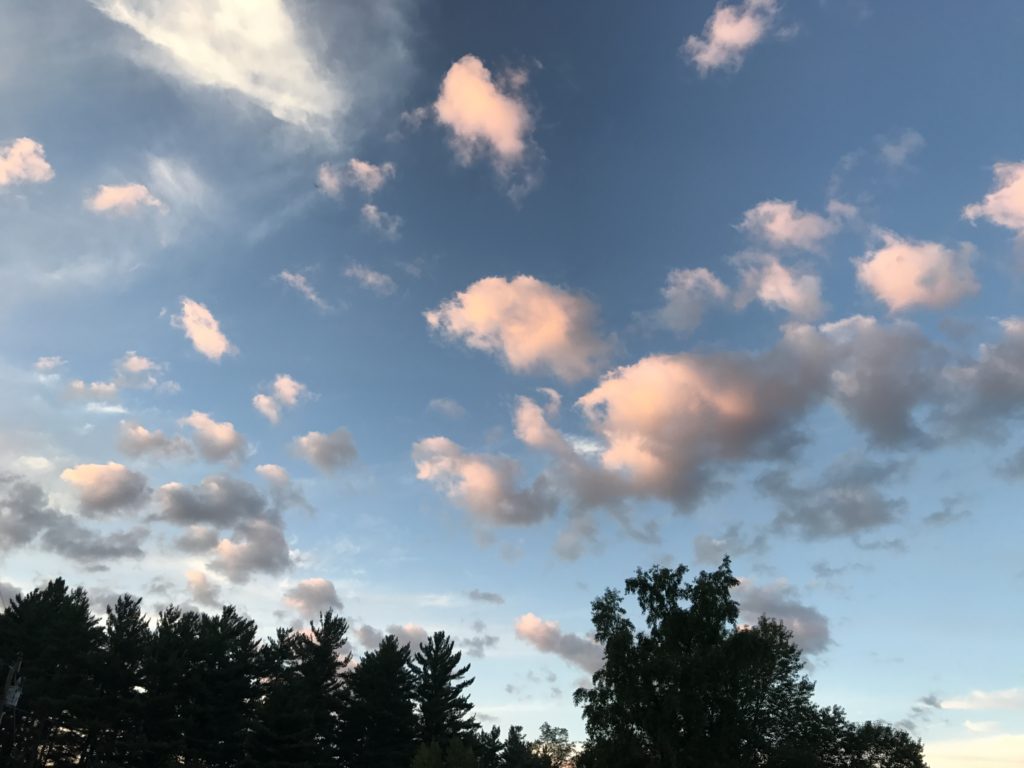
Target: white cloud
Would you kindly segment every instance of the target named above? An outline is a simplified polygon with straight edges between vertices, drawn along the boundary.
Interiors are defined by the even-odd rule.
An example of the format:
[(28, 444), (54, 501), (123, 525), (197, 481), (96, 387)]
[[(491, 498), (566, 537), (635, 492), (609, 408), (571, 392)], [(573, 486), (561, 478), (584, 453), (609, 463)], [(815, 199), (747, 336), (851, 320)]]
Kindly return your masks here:
[(910, 155), (922, 149), (925, 145), (924, 137), (916, 131), (908, 129), (898, 138), (892, 141), (883, 142), (880, 148), (880, 153), (884, 162), (891, 167), (898, 168), (905, 165)]
[(382, 295), (391, 295), (396, 289), (396, 285), (393, 279), (389, 276), (360, 264), (354, 264), (345, 269), (344, 274), (360, 283), (363, 287)]
[(41, 183), (51, 180), (54, 176), (54, 171), (46, 160), (43, 145), (29, 138), (22, 137), (7, 145), (0, 145), (0, 187), (21, 183)]
[(466, 409), (456, 401), (449, 398), (434, 398), (428, 404), (428, 409), (452, 418), (462, 418), (466, 413)]
[(189, 416), (181, 419), (180, 423), (193, 428), (193, 440), (201, 455), (209, 461), (222, 461), (227, 460), (238, 462), (245, 460), (249, 450), (247, 441), (235, 428), (231, 422), (215, 422), (207, 413), (194, 411)]
[(301, 581), (286, 590), (283, 597), (284, 602), (299, 614), (303, 619), (311, 619), (331, 609), (338, 611), (342, 608), (342, 603), (332, 582), (324, 578), (310, 578)]
[(284, 270), (277, 277), (286, 284), (300, 293), (309, 301), (322, 311), (328, 311), (332, 309), (331, 305), (320, 297), (304, 275)]
[(146, 479), (143, 475), (115, 462), (105, 464), (81, 464), (64, 470), (61, 474), (60, 478), (76, 489), (83, 514), (89, 515), (111, 513), (121, 510), (138, 508), (148, 500), (151, 492)]
[(145, 185), (137, 183), (122, 185), (101, 185), (95, 193), (85, 201), (85, 206), (90, 210), (97, 213), (111, 213), (125, 215), (135, 211), (142, 207), (150, 207), (160, 210), (164, 210), (164, 203), (153, 195)]
[(224, 538), (217, 544), (214, 557), (207, 565), (210, 569), (224, 574), (231, 582), (245, 584), (255, 573), (280, 574), (292, 566), (291, 554), (279, 521), (256, 519), (241, 522), (237, 525), (232, 538)]
[(253, 407), (274, 424), (279, 423), (281, 408), (285, 407), (290, 408), (296, 406), (300, 399), (308, 395), (308, 390), (306, 386), (287, 374), (278, 374), (271, 387), (271, 394), (260, 393), (253, 397), (252, 401)]
[(211, 360), (218, 361), (224, 356), (237, 354), (238, 350), (234, 347), (221, 330), (218, 322), (206, 306), (189, 298), (182, 298), (181, 303), (181, 314), (173, 317), (171, 322), (174, 326), (182, 329), (196, 350)]
[(1024, 688), (1012, 688), (1008, 689), (988, 691), (982, 690), (974, 690), (965, 696), (943, 700), (941, 702), (941, 709), (960, 710), (1009, 710), (1024, 709)]
[(114, 382), (104, 382), (100, 381), (86, 382), (80, 379), (75, 379), (70, 382), (67, 390), (68, 394), (74, 397), (94, 401), (103, 401), (112, 400), (116, 398), (118, 394), (118, 385)]
[(301, 32), (282, 0), (216, 0), (210, 3), (191, 0), (93, 0), (95, 6), (113, 20), (132, 29), (149, 44), (142, 57), (142, 62), (192, 85), (237, 93), (286, 123), (309, 129), (325, 128), (344, 105), (344, 97), (303, 40)]
[(859, 282), (866, 287), (894, 313), (916, 307), (939, 309), (947, 307), (978, 291), (979, 285), (971, 267), (974, 251), (970, 245), (964, 243), (957, 252), (938, 243), (905, 239), (891, 232), (881, 231), (883, 246), (854, 261)]
[(342, 171), (332, 164), (324, 162), (320, 165), (317, 172), (317, 185), (322, 192), (330, 197), (336, 198), (341, 195), (344, 185), (344, 177)]
[(129, 421), (121, 421), (119, 435), (118, 446), (122, 452), (130, 456), (135, 457), (151, 454), (165, 457), (188, 456), (192, 454), (192, 449), (185, 439), (180, 436), (169, 437), (160, 430), (149, 430), (140, 424)]
[(518, 484), (519, 465), (511, 459), (501, 456), (467, 453), (449, 438), (437, 436), (424, 439), (414, 444), (412, 453), (418, 479), (428, 482), (469, 513), (476, 522), (493, 525), (523, 525), (535, 523), (554, 513), (558, 501), (549, 492), (542, 476), (531, 487), (520, 488)]
[(821, 282), (818, 276), (810, 274), (800, 274), (781, 264), (778, 258), (770, 255), (750, 254), (739, 260), (743, 286), (738, 300), (741, 305), (755, 297), (768, 308), (784, 310), (799, 320), (814, 320), (822, 315), (825, 308), (821, 298)]
[(451, 130), (451, 145), (461, 165), (468, 165), (481, 156), (489, 157), (494, 168), (510, 185), (509, 193), (516, 200), (524, 195), (539, 181), (536, 166), (539, 153), (532, 141), (533, 120), (525, 103), (517, 92), (526, 82), (525, 71), (518, 70), (515, 77), (502, 77), (498, 83), (480, 59), (472, 55), (465, 55), (450, 67), (442, 83), (438, 97), (433, 106), (437, 122)]
[(367, 195), (373, 195), (382, 188), (387, 181), (395, 176), (395, 167), (393, 163), (388, 162), (378, 165), (355, 158), (351, 158), (347, 166), (349, 182), (358, 187)]
[(42, 356), (37, 359), (34, 364), (34, 369), (41, 373), (50, 373), (65, 365), (66, 361), (61, 356)]
[(748, 50), (760, 41), (772, 28), (779, 6), (777, 0), (743, 0), (739, 4), (729, 5), (720, 1), (711, 17), (706, 22), (702, 36), (689, 36), (682, 47), (703, 76), (711, 71), (722, 68), (730, 70), (739, 69)]
[(275, 399), (268, 395), (262, 393), (255, 395), (252, 399), (252, 404), (254, 408), (272, 423), (277, 424), (280, 418), (280, 409)]
[(592, 374), (608, 353), (609, 345), (595, 330), (597, 310), (589, 300), (529, 276), (518, 276), (510, 281), (497, 276), (481, 279), (425, 315), (428, 324), (449, 338), (463, 341), (468, 347), (499, 355), (515, 372), (534, 372), (546, 370), (567, 381), (573, 381)]
[(662, 292), (665, 303), (655, 314), (655, 319), (659, 325), (679, 333), (689, 333), (699, 325), (706, 310), (710, 305), (721, 303), (728, 299), (730, 292), (727, 286), (705, 267), (695, 269), (675, 269), (670, 272)]
[(515, 627), (516, 635), (542, 652), (556, 655), (591, 675), (603, 666), (603, 647), (591, 639), (582, 637), (573, 633), (563, 632), (557, 622), (543, 619), (532, 613), (527, 613), (517, 619)]
[(201, 606), (216, 608), (220, 608), (220, 586), (209, 579), (206, 573), (198, 570), (188, 570), (186, 574), (188, 588), (193, 600)]
[(984, 197), (982, 202), (965, 206), (963, 216), (972, 222), (984, 217), (993, 223), (1016, 231), (1018, 235), (1024, 234), (1024, 162), (1020, 163), (999, 163), (994, 166), (995, 189)]
[(745, 213), (740, 228), (756, 238), (778, 248), (795, 248), (810, 251), (819, 251), (824, 240), (839, 231), (843, 222), (856, 214), (856, 208), (837, 201), (829, 202), (827, 217), (811, 212), (800, 211), (795, 202), (774, 199), (763, 201)]
[(357, 457), (357, 449), (349, 432), (342, 427), (329, 434), (313, 431), (295, 439), (292, 444), (296, 453), (317, 468), (325, 472), (332, 472), (353, 462)]
[(392, 240), (399, 239), (402, 222), (402, 217), (382, 211), (379, 207), (371, 203), (362, 205), (361, 214), (364, 221), (386, 238)]

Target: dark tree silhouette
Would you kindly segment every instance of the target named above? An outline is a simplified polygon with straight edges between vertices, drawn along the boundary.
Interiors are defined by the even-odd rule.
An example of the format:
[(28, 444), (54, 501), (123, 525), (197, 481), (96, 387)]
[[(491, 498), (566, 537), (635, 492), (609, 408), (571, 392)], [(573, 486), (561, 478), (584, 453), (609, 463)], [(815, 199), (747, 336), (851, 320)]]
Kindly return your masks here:
[(475, 679), (466, 677), (470, 669), (469, 663), (460, 667), (462, 653), (454, 650), (454, 641), (442, 631), (435, 633), (421, 645), (413, 660), (414, 680), (413, 696), (417, 706), (418, 716), (418, 737), (424, 743), (438, 742), (443, 748), (450, 740), (470, 736), (479, 727), (471, 715), (472, 707), (466, 690)]

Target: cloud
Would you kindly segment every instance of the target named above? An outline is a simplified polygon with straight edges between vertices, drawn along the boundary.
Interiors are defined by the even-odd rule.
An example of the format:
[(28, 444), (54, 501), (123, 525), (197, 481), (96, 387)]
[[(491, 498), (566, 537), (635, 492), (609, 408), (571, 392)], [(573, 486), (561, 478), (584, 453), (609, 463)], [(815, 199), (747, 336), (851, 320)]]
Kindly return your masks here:
[(468, 594), (469, 598), (474, 601), (495, 604), (504, 604), (505, 600), (503, 596), (497, 593), (484, 591), (477, 589), (473, 589)]
[(461, 341), (471, 348), (500, 356), (512, 370), (518, 373), (549, 371), (563, 380), (574, 381), (592, 374), (609, 353), (610, 346), (595, 330), (597, 309), (589, 300), (532, 277), (520, 275), (510, 281), (497, 276), (481, 279), (425, 315), (428, 325), (450, 339)]
[(386, 213), (373, 203), (365, 203), (361, 209), (361, 216), (368, 225), (389, 240), (397, 240), (400, 236), (400, 229), (403, 222), (401, 216)]
[(881, 231), (883, 246), (854, 261), (859, 282), (894, 312), (920, 307), (935, 309), (945, 308), (978, 291), (979, 285), (971, 267), (975, 249), (968, 244), (962, 244), (959, 251), (953, 251), (938, 243), (904, 239), (891, 232)]
[(287, 374), (278, 374), (275, 379), (271, 388), (271, 394), (260, 393), (253, 397), (252, 401), (253, 407), (274, 424), (279, 423), (281, 407), (294, 407), (301, 398), (308, 396), (308, 390), (306, 386)]
[(349, 432), (342, 427), (329, 434), (324, 434), (316, 431), (312, 431), (303, 436), (298, 437), (293, 441), (292, 446), (296, 453), (312, 465), (325, 472), (332, 472), (353, 462), (357, 457), (358, 453), (354, 442)]
[(283, 599), (285, 603), (299, 614), (303, 619), (312, 619), (332, 608), (341, 611), (342, 603), (332, 582), (324, 578), (310, 578), (299, 582), (285, 591)]
[(217, 545), (219, 537), (217, 528), (205, 525), (190, 525), (184, 533), (175, 540), (175, 544), (181, 551), (192, 554), (201, 554), (209, 552)]
[(892, 141), (882, 142), (879, 152), (883, 161), (892, 168), (898, 168), (905, 165), (910, 155), (922, 149), (925, 145), (924, 137), (917, 131), (909, 129), (902, 133), (900, 137)]
[(892, 523), (905, 512), (908, 503), (903, 499), (886, 496), (882, 489), (906, 470), (906, 463), (895, 461), (877, 462), (857, 457), (846, 457), (837, 461), (824, 471), (820, 479), (813, 483), (801, 486), (794, 483), (789, 471), (781, 468), (767, 471), (757, 478), (754, 485), (761, 494), (776, 501), (780, 507), (773, 526), (779, 530), (796, 529), (804, 539), (814, 540), (840, 536), (854, 536)]
[(149, 46), (139, 58), (141, 62), (193, 86), (237, 93), (284, 122), (307, 129), (324, 129), (345, 105), (345, 97), (302, 40), (302, 34), (282, 0), (263, 0), (257, 3), (240, 0), (219, 0), (211, 4), (195, 3), (188, 0), (93, 0), (95, 6), (113, 20), (133, 29)]
[(363, 625), (354, 631), (358, 641), (367, 650), (375, 649), (379, 645), (385, 634), (394, 635), (401, 645), (409, 645), (415, 651), (428, 640), (428, 632), (421, 626), (412, 623), (403, 625), (394, 624), (388, 625), (384, 631), (368, 625)]
[(186, 574), (188, 588), (193, 600), (200, 605), (215, 608), (219, 608), (221, 604), (220, 595), (220, 586), (210, 580), (205, 572), (197, 570), (188, 570)]
[(781, 621), (793, 634), (794, 641), (805, 653), (811, 655), (823, 652), (832, 644), (827, 618), (816, 609), (800, 602), (794, 587), (783, 580), (761, 587), (742, 579), (740, 585), (734, 590), (733, 595), (740, 605), (740, 621), (753, 626), (762, 615)]
[[(266, 497), (252, 485), (244, 481), (223, 475), (215, 475), (203, 479), (199, 484), (189, 486), (176, 482), (166, 483), (159, 488), (156, 498), (158, 506), (157, 518), (163, 521), (183, 526), (210, 525), (218, 529), (230, 527), (247, 520), (276, 517), (277, 512), (271, 509)], [(202, 541), (209, 537), (201, 531), (193, 530), (191, 540)]]
[(172, 325), (182, 329), (197, 351), (209, 359), (219, 362), (224, 355), (237, 355), (238, 351), (221, 331), (218, 322), (206, 306), (188, 298), (182, 298), (181, 303), (181, 315), (172, 317)]
[(731, 294), (727, 286), (705, 267), (695, 269), (676, 269), (671, 271), (661, 292), (666, 303), (655, 313), (654, 318), (658, 325), (678, 333), (689, 333), (699, 325), (705, 312), (709, 306), (725, 302)]
[(689, 508), (714, 486), (716, 472), (728, 462), (785, 455), (799, 438), (793, 425), (826, 395), (829, 382), (829, 348), (820, 334), (808, 326), (786, 326), (781, 342), (763, 354), (653, 355), (607, 373), (598, 386), (577, 400), (591, 429), (600, 439), (599, 461), (606, 473), (617, 475), (633, 495), (666, 499), (681, 509)]
[(70, 381), (66, 392), (71, 396), (76, 398), (85, 399), (93, 402), (117, 399), (118, 389), (116, 382), (104, 382), (100, 381), (90, 382), (86, 382), (80, 379)]
[(67, 361), (59, 356), (42, 356), (36, 360), (33, 367), (37, 372), (44, 373), (50, 373), (57, 370), (65, 365)]
[(345, 179), (342, 171), (332, 164), (324, 162), (320, 165), (317, 172), (317, 186), (327, 196), (336, 198), (340, 196), (344, 187)]
[(321, 298), (310, 284), (305, 276), (297, 273), (293, 273), (286, 270), (280, 273), (277, 277), (287, 285), (302, 294), (305, 298), (319, 309), (325, 312), (329, 311), (333, 308), (328, 302)]
[(115, 382), (119, 388), (134, 389), (158, 389), (164, 392), (177, 392), (180, 388), (177, 383), (169, 380), (160, 380), (167, 367), (133, 351), (127, 351), (123, 357), (115, 363)]
[(453, 418), (463, 418), (466, 414), (466, 409), (454, 400), (447, 398), (434, 398), (428, 404), (428, 409), (437, 413)]
[(98, 213), (110, 213), (125, 215), (136, 211), (141, 207), (151, 207), (162, 211), (165, 207), (164, 203), (153, 195), (145, 185), (137, 183), (122, 185), (101, 185), (95, 193), (85, 201), (85, 207), (91, 211)]
[(975, 690), (963, 697), (941, 700), (941, 708), (952, 710), (1011, 710), (1024, 709), (1024, 687), (990, 691)]
[(80, 464), (64, 470), (60, 478), (75, 488), (83, 514), (91, 516), (138, 508), (148, 500), (151, 493), (147, 480), (143, 475), (115, 462), (105, 464)]
[(248, 442), (234, 427), (231, 422), (217, 422), (204, 412), (195, 411), (178, 422), (193, 429), (193, 442), (202, 456), (209, 461), (229, 461), (240, 462), (247, 457), (249, 449)]
[(741, 306), (755, 297), (768, 308), (783, 310), (800, 320), (815, 320), (823, 314), (825, 308), (821, 298), (821, 282), (818, 276), (810, 274), (800, 274), (782, 265), (776, 256), (757, 254), (748, 254), (739, 261), (743, 285), (737, 301)]
[(603, 664), (603, 647), (592, 640), (572, 633), (563, 632), (557, 622), (543, 620), (531, 612), (517, 618), (515, 629), (517, 637), (531, 644), (539, 651), (556, 655), (590, 674), (596, 672)]
[(964, 208), (963, 214), (966, 219), (973, 222), (980, 218), (985, 218), (997, 225), (1016, 231), (1018, 235), (1024, 234), (1024, 163), (999, 163), (994, 166), (995, 188), (987, 195), (981, 203), (970, 204)]
[(345, 269), (344, 275), (354, 279), (364, 287), (381, 295), (391, 295), (396, 289), (396, 285), (393, 279), (389, 276), (360, 264), (354, 264)]
[(721, 1), (705, 24), (703, 36), (689, 36), (683, 46), (683, 52), (688, 55), (703, 77), (714, 69), (738, 70), (741, 66), (747, 51), (759, 42), (772, 28), (779, 9), (777, 0), (743, 0), (739, 4), (729, 5)]
[(153, 455), (167, 458), (192, 455), (192, 448), (182, 436), (169, 437), (160, 430), (150, 430), (135, 422), (122, 420), (120, 424), (118, 443), (119, 449), (128, 456), (137, 457), (148, 455)]
[(291, 556), (280, 522), (276, 520), (253, 519), (239, 522), (231, 538), (224, 538), (217, 544), (214, 557), (208, 564), (209, 569), (222, 573), (233, 583), (245, 583), (256, 573), (278, 575), (292, 566)]
[(553, 514), (558, 502), (551, 494), (543, 477), (539, 477), (530, 487), (522, 488), (518, 487), (519, 466), (517, 462), (502, 456), (465, 453), (461, 447), (446, 437), (429, 437), (414, 444), (412, 453), (418, 479), (428, 482), (471, 515), (476, 522), (493, 525), (526, 525), (535, 523)]
[(799, 210), (795, 202), (774, 199), (763, 201), (745, 213), (740, 228), (757, 239), (779, 248), (793, 248), (815, 252), (819, 251), (824, 240), (839, 231), (844, 220), (851, 218), (857, 212), (854, 207), (832, 200), (828, 207), (828, 217)]
[(392, 162), (386, 162), (379, 165), (352, 157), (342, 169), (329, 163), (324, 163), (319, 167), (317, 176), (318, 186), (324, 194), (336, 198), (340, 197), (345, 187), (350, 186), (358, 188), (367, 196), (372, 196), (382, 188), (390, 179), (395, 178), (396, 168)]
[(934, 768), (959, 768), (963, 766), (976, 766), (983, 765), (992, 768), (1020, 768), (1020, 755), (1024, 753), (1024, 733), (1015, 734), (1006, 733), (963, 739), (942, 739), (930, 738), (924, 746), (924, 757), (928, 765)]
[(46, 160), (43, 145), (27, 137), (22, 137), (7, 145), (0, 145), (0, 187), (23, 183), (41, 183), (54, 179), (54, 171)]
[(466, 167), (482, 156), (488, 158), (498, 175), (509, 185), (509, 194), (518, 200), (539, 182), (537, 167), (539, 153), (532, 140), (533, 119), (524, 101), (518, 93), (526, 81), (525, 71), (518, 70), (515, 77), (501, 77), (497, 83), (491, 73), (478, 57), (467, 54), (451, 65), (442, 82), (437, 100), (432, 104), (437, 123), (450, 130), (450, 143), (459, 163)]
[(469, 656), (476, 658), (483, 658), (487, 650), (496, 647), (500, 640), (499, 636), (484, 634), (482, 623), (478, 622), (476, 626), (478, 630), (478, 634), (470, 637), (466, 637), (458, 639), (458, 644), (465, 652)]

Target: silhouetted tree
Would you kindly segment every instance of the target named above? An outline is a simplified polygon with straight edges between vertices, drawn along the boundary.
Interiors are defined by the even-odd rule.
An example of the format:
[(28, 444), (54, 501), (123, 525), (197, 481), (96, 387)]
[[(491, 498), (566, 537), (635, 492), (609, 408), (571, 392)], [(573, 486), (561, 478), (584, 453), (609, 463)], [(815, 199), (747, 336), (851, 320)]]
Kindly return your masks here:
[(502, 756), (502, 768), (544, 768), (544, 762), (533, 752), (533, 745), (524, 736), (522, 726), (515, 725), (509, 727)]
[(310, 622), (309, 634), (299, 634), (296, 640), (299, 671), (308, 696), (307, 706), (312, 715), (312, 735), (316, 756), (312, 766), (334, 766), (342, 757), (342, 718), (346, 703), (345, 670), (352, 658), (346, 650), (348, 625), (346, 620), (331, 609), (319, 616), (319, 622)]
[(555, 727), (545, 722), (540, 727), (540, 734), (538, 739), (534, 744), (533, 751), (549, 768), (566, 768), (570, 765), (574, 747), (569, 738), (568, 729)]
[(349, 694), (345, 716), (345, 743), (352, 768), (408, 768), (416, 748), (416, 719), (412, 702), (413, 676), (409, 646), (400, 644), (395, 635), (387, 635), (382, 640), (378, 648), (365, 654), (359, 664), (347, 676)]
[(437, 631), (422, 644), (412, 663), (414, 674), (414, 700), (417, 706), (419, 739), (424, 743), (437, 742), (444, 747), (450, 740), (471, 734), (479, 727), (471, 715), (472, 707), (466, 690), (475, 679), (466, 677), (470, 669), (469, 663), (460, 667), (462, 653), (454, 650), (454, 641), (442, 631)]
[(479, 768), (500, 768), (503, 745), (501, 738), (501, 729), (497, 726), (493, 726), (488, 730), (478, 730), (475, 737), (475, 751)]

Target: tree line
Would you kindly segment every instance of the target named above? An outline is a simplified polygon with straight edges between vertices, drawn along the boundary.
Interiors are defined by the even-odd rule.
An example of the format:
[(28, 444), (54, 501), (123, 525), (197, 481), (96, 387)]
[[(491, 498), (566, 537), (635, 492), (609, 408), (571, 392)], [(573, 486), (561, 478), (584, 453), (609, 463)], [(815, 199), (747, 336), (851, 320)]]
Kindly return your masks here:
[[(586, 719), (587, 741), (573, 744), (566, 730), (545, 724), (531, 741), (520, 726), (483, 728), (475, 716), (468, 692), (474, 680), (452, 638), (439, 630), (414, 649), (389, 634), (356, 661), (348, 650), (346, 619), (330, 610), (303, 629), (283, 628), (261, 640), (255, 622), (228, 605), (215, 615), (169, 606), (151, 620), (142, 612), (141, 599), (125, 593), (108, 606), (102, 622), (92, 612), (86, 592), (59, 579), (12, 599), (0, 615), (0, 684), (11, 661), (19, 659), (24, 688), (16, 709), (6, 709), (0, 724), (0, 766), (187, 766), (191, 768), (325, 767), (357, 768), (925, 768), (921, 744), (904, 731), (880, 722), (851, 723), (839, 707), (821, 707), (812, 701), (814, 685), (804, 673), (800, 650), (783, 624), (764, 616), (753, 628), (738, 625), (738, 606), (729, 594), (738, 584), (726, 558), (718, 569), (685, 581), (686, 567), (639, 569), (622, 592), (610, 589), (591, 603), (595, 639), (604, 648), (604, 666), (574, 696)], [(638, 630), (623, 600), (634, 597), (644, 624)]]

